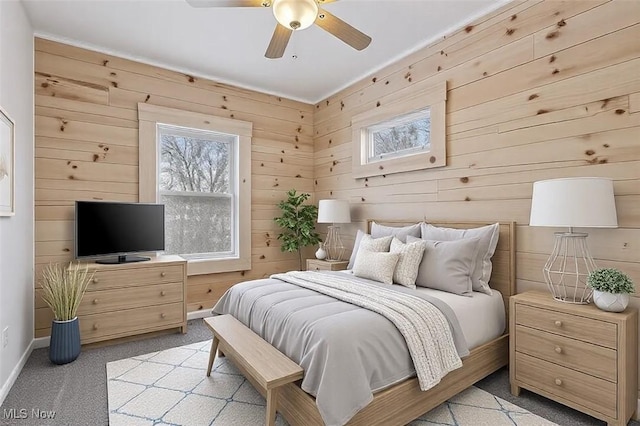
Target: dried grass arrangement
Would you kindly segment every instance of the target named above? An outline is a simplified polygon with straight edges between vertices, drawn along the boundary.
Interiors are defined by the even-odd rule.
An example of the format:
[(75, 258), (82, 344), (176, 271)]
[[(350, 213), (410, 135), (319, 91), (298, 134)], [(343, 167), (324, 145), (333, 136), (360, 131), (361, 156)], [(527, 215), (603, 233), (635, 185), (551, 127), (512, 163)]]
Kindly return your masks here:
[(77, 311), (89, 283), (93, 277), (93, 272), (89, 272), (87, 265), (82, 265), (78, 262), (75, 263), (71, 262), (67, 266), (58, 264), (49, 264), (43, 271), (41, 283), (42, 289), (42, 297), (45, 302), (52, 310), (56, 321), (66, 321), (74, 319), (77, 315)]

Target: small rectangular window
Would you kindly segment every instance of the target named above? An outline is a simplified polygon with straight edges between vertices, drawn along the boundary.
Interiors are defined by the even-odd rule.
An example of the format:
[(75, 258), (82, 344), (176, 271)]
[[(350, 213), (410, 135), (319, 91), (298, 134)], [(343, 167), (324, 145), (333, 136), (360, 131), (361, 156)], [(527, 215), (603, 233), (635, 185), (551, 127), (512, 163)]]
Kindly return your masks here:
[(188, 259), (227, 258), (238, 257), (237, 182), (236, 158), (237, 154), (238, 136), (209, 131), (164, 125), (158, 125), (158, 193), (159, 201), (165, 204), (166, 254), (178, 254)]
[(367, 162), (374, 162), (390, 158), (406, 156), (428, 151), (430, 147), (431, 124), (430, 111), (429, 107), (421, 110), (417, 111), (388, 120), (366, 128), (368, 143), (368, 149)]
[(352, 178), (359, 179), (446, 166), (446, 111), (447, 85), (446, 81), (432, 85), (426, 80), (413, 87), (410, 95), (384, 105), (378, 104), (376, 108), (354, 115), (351, 122), (353, 146), (352, 157)]

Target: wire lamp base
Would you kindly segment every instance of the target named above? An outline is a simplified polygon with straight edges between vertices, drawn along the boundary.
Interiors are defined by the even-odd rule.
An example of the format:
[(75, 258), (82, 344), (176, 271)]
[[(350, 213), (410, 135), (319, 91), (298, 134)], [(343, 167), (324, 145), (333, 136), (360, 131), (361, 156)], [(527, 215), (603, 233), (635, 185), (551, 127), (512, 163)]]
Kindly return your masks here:
[(571, 229), (570, 232), (555, 233), (555, 241), (553, 250), (543, 269), (545, 280), (554, 299), (561, 302), (579, 304), (588, 304), (592, 296), (592, 289), (588, 287), (586, 282), (588, 274), (597, 268), (593, 259), (590, 254), (586, 243), (587, 233), (574, 233)]
[(345, 248), (342, 242), (339, 232), (340, 228), (336, 226), (328, 226), (327, 238), (325, 242), (325, 246), (327, 254), (326, 260), (331, 261), (337, 261), (341, 260), (345, 252)]

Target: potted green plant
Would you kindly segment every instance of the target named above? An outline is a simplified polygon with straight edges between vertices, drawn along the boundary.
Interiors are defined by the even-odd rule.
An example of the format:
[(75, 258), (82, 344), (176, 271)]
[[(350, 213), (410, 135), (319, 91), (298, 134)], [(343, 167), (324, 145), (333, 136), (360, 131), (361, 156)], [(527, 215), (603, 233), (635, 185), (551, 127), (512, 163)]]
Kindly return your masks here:
[(625, 310), (628, 305), (629, 299), (629, 294), (635, 291), (633, 282), (627, 275), (616, 269), (612, 268), (603, 268), (592, 271), (587, 278), (587, 284), (594, 290), (593, 295), (594, 304), (603, 310), (613, 312), (621, 312)]
[(89, 272), (87, 265), (72, 262), (68, 265), (50, 264), (43, 270), (41, 283), (43, 300), (51, 309), (54, 315), (52, 325), (49, 352), (49, 359), (55, 364), (64, 364), (74, 361), (80, 353), (80, 334), (77, 313), (80, 303), (93, 274)]
[(281, 246), (281, 251), (286, 252), (298, 252), (299, 265), (299, 269), (303, 270), (302, 248), (319, 243), (321, 240), (319, 235), (315, 230), (315, 223), (317, 216), (318, 210), (316, 206), (309, 204), (304, 204), (311, 195), (307, 193), (297, 193), (295, 189), (287, 191), (287, 199), (279, 202), (277, 206), (282, 211), (282, 215), (274, 219), (277, 224), (285, 230), (277, 238), (282, 241)]

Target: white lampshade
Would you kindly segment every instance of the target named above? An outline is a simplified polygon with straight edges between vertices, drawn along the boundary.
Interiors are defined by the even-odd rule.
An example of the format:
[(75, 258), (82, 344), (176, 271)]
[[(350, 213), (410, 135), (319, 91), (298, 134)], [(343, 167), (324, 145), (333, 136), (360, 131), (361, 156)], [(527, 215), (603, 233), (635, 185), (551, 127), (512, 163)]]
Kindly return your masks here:
[(317, 223), (350, 223), (351, 221), (349, 202), (345, 200), (328, 199), (328, 200), (319, 200), (318, 217)]
[(286, 28), (294, 30), (302, 30), (312, 25), (315, 21), (318, 15), (318, 6), (315, 0), (274, 0), (272, 8), (274, 16), (279, 23)]
[(565, 178), (539, 181), (534, 183), (530, 219), (530, 226), (616, 228), (618, 224), (614, 196), (613, 184), (612, 179), (592, 177), (582, 177), (578, 178)]

